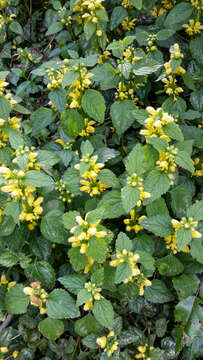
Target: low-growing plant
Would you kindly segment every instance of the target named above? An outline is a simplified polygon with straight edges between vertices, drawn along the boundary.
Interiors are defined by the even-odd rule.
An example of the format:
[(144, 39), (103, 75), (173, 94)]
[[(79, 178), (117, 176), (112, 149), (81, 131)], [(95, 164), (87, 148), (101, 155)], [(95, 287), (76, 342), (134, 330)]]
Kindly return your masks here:
[(203, 247), (202, 243), (203, 225), (203, 200), (202, 196), (203, 156), (203, 111), (202, 68), (203, 64), (201, 24), (203, 4), (202, 0), (46, 0), (0, 0), (0, 322), (0, 359), (80, 360), (95, 359), (195, 360), (203, 357), (202, 303), (203, 299)]

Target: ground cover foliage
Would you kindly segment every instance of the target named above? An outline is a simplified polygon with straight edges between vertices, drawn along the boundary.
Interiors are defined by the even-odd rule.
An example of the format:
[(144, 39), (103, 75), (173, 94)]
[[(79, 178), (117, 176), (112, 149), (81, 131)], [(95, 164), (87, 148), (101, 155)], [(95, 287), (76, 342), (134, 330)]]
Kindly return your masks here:
[(162, 360), (177, 359), (192, 360), (203, 358), (202, 311), (203, 287), (202, 283), (203, 255), (202, 239), (203, 223), (202, 177), (203, 173), (203, 123), (202, 56), (201, 13), (203, 6), (202, 0), (113, 0), (52, 0), (42, 1), (0, 0), (0, 249), (0, 359), (80, 360), (93, 359), (133, 359)]

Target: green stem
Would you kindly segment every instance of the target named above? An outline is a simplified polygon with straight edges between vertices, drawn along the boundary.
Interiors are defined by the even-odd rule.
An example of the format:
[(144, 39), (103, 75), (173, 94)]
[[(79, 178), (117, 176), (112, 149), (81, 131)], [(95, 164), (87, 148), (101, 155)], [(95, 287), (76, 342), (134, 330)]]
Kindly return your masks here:
[(73, 360), (78, 346), (80, 342), (80, 337), (78, 337), (76, 343), (73, 353), (71, 355), (69, 360)]

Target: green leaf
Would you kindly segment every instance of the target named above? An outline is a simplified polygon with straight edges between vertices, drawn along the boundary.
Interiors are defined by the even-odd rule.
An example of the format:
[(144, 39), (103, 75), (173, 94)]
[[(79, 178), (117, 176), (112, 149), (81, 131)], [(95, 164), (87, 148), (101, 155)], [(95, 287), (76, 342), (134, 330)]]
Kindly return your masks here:
[(187, 23), (187, 21), (190, 17), (193, 9), (190, 4), (184, 2), (176, 5), (171, 9), (165, 20), (164, 25), (167, 28), (174, 28), (174, 25), (179, 24)]
[[(158, 337), (163, 337), (166, 332), (167, 328), (167, 320), (164, 318), (159, 318), (161, 319), (157, 319), (155, 324), (156, 326), (156, 333)], [(151, 357), (151, 354), (150, 355)]]
[(19, 260), (18, 256), (14, 253), (10, 251), (8, 252), (4, 252), (4, 253), (0, 255), (0, 265), (4, 266), (5, 267), (11, 267), (15, 265), (18, 261)]
[(202, 47), (203, 35), (196, 37), (192, 40), (190, 41), (189, 46), (191, 55), (199, 64), (203, 65), (203, 58)]
[(119, 76), (116, 72), (116, 69), (108, 63), (104, 63), (106, 64), (98, 65), (92, 70), (91, 71), (94, 75), (93, 80), (99, 82), (100, 86), (101, 86), (101, 90), (106, 90), (114, 88), (116, 88), (119, 81)]
[[(162, 107), (163, 110), (174, 116), (180, 116), (186, 111), (187, 105), (185, 100), (179, 97), (176, 97), (176, 101), (174, 101), (172, 97), (169, 97), (168, 99), (163, 102)], [(165, 130), (165, 127), (164, 128)]]
[(110, 26), (111, 30), (114, 30), (117, 26), (121, 24), (123, 20), (127, 17), (128, 14), (126, 9), (124, 7), (120, 6), (116, 7), (113, 10), (110, 21)]
[(2, 220), (0, 224), (0, 235), (1, 237), (8, 236), (12, 234), (15, 228), (15, 224), (16, 225), (12, 217), (10, 216), (3, 215)]
[(10, 30), (16, 34), (22, 36), (23, 34), (23, 29), (21, 25), (16, 21), (13, 21), (9, 26), (9, 30)]
[(115, 101), (111, 107), (110, 113), (113, 124), (116, 129), (119, 136), (120, 136), (134, 123), (135, 119), (134, 110), (135, 110), (135, 106), (131, 100), (125, 100), (121, 101)]
[(127, 213), (134, 207), (140, 198), (140, 190), (137, 188), (129, 186), (125, 186), (121, 191), (121, 195), (122, 203), (123, 207)]
[(60, 161), (60, 157), (56, 154), (50, 151), (42, 150), (38, 150), (37, 162), (40, 167), (46, 169), (48, 169), (52, 167)]
[(40, 171), (34, 170), (29, 170), (25, 175), (23, 179), (24, 184), (28, 186), (33, 186), (38, 187), (49, 186), (54, 185), (54, 181), (51, 177)]
[(103, 124), (105, 113), (106, 108), (104, 99), (102, 95), (97, 91), (95, 90), (89, 89), (87, 90), (86, 90), (82, 98), (82, 105), (83, 109), (88, 115), (89, 116), (95, 120)]
[(184, 185), (179, 185), (175, 187), (170, 191), (171, 201), (171, 206), (174, 214), (179, 218), (186, 216), (186, 210), (188, 209), (192, 202), (192, 195), (188, 188)]
[(121, 200), (121, 195), (120, 191), (112, 190), (114, 191), (110, 191), (103, 195), (102, 199), (99, 202), (98, 206), (99, 208), (101, 207), (105, 209), (104, 213), (102, 217), (104, 219), (108, 218), (109, 219), (117, 218), (125, 214), (125, 210), (123, 208)]
[(60, 319), (75, 318), (81, 315), (80, 314), (78, 307), (76, 307), (74, 299), (64, 290), (60, 289), (54, 289), (49, 295), (46, 303), (47, 307), (47, 315), (54, 319)]
[(75, 325), (75, 332), (80, 336), (84, 337), (88, 335), (89, 334), (96, 333), (100, 333), (102, 329), (102, 328), (99, 322), (90, 314), (89, 314), (84, 317), (76, 321), (74, 325)]
[(40, 262), (36, 262), (33, 264), (28, 265), (25, 270), (25, 274), (28, 279), (28, 280), (31, 284), (31, 282), (39, 281), (41, 282), (41, 286), (44, 288), (50, 289), (54, 287), (56, 278), (55, 279), (55, 274), (54, 270), (50, 264), (48, 262), (44, 261), (38, 261)]
[(102, 169), (98, 175), (98, 180), (99, 180), (104, 184), (110, 187), (115, 188), (120, 188), (120, 184), (118, 179), (114, 173), (111, 170), (107, 169)]
[(145, 269), (150, 270), (154, 270), (154, 259), (148, 252), (140, 250), (136, 250), (136, 254), (140, 255), (139, 256), (139, 258), (138, 262), (142, 264)]
[(19, 147), (24, 145), (24, 141), (22, 135), (17, 131), (12, 128), (8, 128), (10, 129), (7, 129), (7, 132), (9, 136), (9, 140), (10, 144), (13, 149), (17, 149)]
[(149, 114), (148, 111), (147, 111), (143, 109), (134, 109), (132, 113), (135, 119), (139, 124), (143, 125), (145, 124), (145, 120), (147, 119)]
[(144, 183), (144, 191), (148, 192), (152, 195), (151, 196), (150, 198), (145, 200), (145, 203), (148, 203), (153, 201), (158, 198), (162, 195), (167, 192), (170, 187), (170, 181), (167, 174), (164, 173), (158, 170), (152, 170), (148, 175)]
[(104, 268), (102, 268), (97, 270), (96, 270), (91, 277), (91, 282), (96, 284), (97, 288), (99, 285), (99, 287), (103, 285), (104, 279)]
[(30, 119), (32, 126), (32, 135), (34, 136), (40, 133), (42, 129), (46, 128), (49, 125), (54, 122), (56, 116), (53, 110), (45, 108), (40, 108), (32, 113)]
[(199, 91), (195, 91), (191, 93), (190, 97), (190, 101), (194, 109), (201, 112), (203, 109), (203, 90), (197, 90)]
[(125, 280), (130, 276), (132, 275), (132, 270), (130, 264), (126, 262), (122, 263), (121, 263), (116, 267), (115, 280), (115, 284), (118, 284)]
[(175, 161), (178, 165), (191, 172), (192, 173), (193, 173), (195, 169), (194, 168), (192, 160), (190, 157), (190, 156), (187, 152), (183, 151), (181, 151), (179, 150), (177, 155), (175, 157)]
[(29, 305), (29, 297), (26, 295), (25, 295), (23, 291), (24, 287), (22, 284), (18, 284), (14, 286), (6, 293), (5, 302), (5, 306), (8, 313), (17, 314), (22, 314), (26, 313), (28, 305)]
[(86, 39), (87, 40), (88, 40), (95, 34), (96, 30), (97, 29), (96, 24), (95, 24), (91, 22), (86, 22), (84, 26), (84, 32)]
[(64, 183), (68, 186), (68, 190), (75, 195), (79, 195), (81, 194), (80, 189), (80, 182), (79, 184), (80, 178), (79, 174), (78, 170), (77, 170), (73, 168), (69, 168), (64, 174), (63, 179)]
[(69, 230), (77, 224), (75, 218), (77, 217), (75, 216), (80, 216), (80, 213), (77, 211), (70, 211), (66, 213), (65, 213), (62, 218), (63, 220), (64, 227)]
[(174, 276), (183, 272), (184, 268), (183, 264), (178, 260), (178, 258), (172, 255), (169, 255), (157, 260), (156, 263), (158, 267), (158, 270), (161, 275), (168, 276)]
[(77, 295), (77, 299), (76, 306), (80, 306), (84, 304), (85, 302), (90, 300), (91, 298), (91, 294), (92, 293), (88, 292), (88, 290), (83, 288), (83, 289), (80, 290)]
[(177, 243), (178, 251), (180, 251), (187, 245), (192, 241), (192, 233), (191, 229), (187, 229), (183, 227), (181, 227), (177, 229), (176, 234)]
[(47, 36), (49, 36), (57, 33), (63, 29), (63, 24), (60, 22), (55, 22), (51, 24), (48, 29), (46, 33), (44, 34)]
[(88, 263), (87, 257), (83, 254), (80, 253), (80, 248), (76, 247), (77, 248), (71, 248), (68, 252), (69, 257), (71, 265), (72, 265), (73, 269), (77, 272), (83, 269)]
[(40, 322), (39, 325), (39, 330), (44, 337), (50, 340), (55, 340), (61, 336), (63, 334), (64, 330), (64, 325), (62, 321), (56, 319), (52, 319), (48, 317)]
[(164, 133), (174, 140), (183, 141), (184, 139), (183, 135), (179, 127), (175, 122), (172, 122), (164, 126)]
[(178, 303), (175, 307), (175, 319), (176, 321), (180, 321), (186, 324), (190, 317), (192, 310), (195, 298), (196, 297), (190, 296), (185, 299), (184, 299)]
[(72, 274), (74, 275), (66, 275), (62, 277), (58, 278), (58, 281), (68, 290), (72, 293), (76, 295), (77, 295), (80, 290), (84, 288), (85, 281), (86, 281), (84, 276), (82, 275), (76, 274)]
[(64, 75), (62, 81), (62, 85), (64, 89), (65, 87), (70, 85), (77, 80), (79, 75), (77, 71), (71, 70), (67, 71)]
[(180, 276), (175, 278), (172, 280), (173, 284), (174, 287), (177, 292), (178, 296), (180, 300), (186, 298), (191, 295), (195, 294), (198, 288), (199, 282), (199, 280), (196, 275), (190, 274), (184, 274)]
[(102, 300), (95, 301), (93, 309), (93, 313), (97, 321), (103, 326), (109, 329), (111, 329), (113, 324), (114, 314), (113, 308), (111, 302), (109, 301), (104, 298), (100, 299)]
[(170, 290), (168, 289), (163, 281), (159, 280), (152, 280), (152, 285), (148, 287), (145, 288), (144, 295), (145, 299), (153, 303), (159, 303), (159, 304), (171, 301), (175, 298), (174, 297)]
[(121, 231), (118, 235), (116, 242), (116, 251), (121, 251), (125, 249), (128, 251), (131, 251), (132, 249), (132, 242), (126, 234), (122, 232)]
[(41, 222), (40, 229), (44, 237), (54, 243), (64, 244), (68, 244), (67, 243), (68, 232), (64, 229), (63, 224), (62, 217), (63, 219), (63, 213), (59, 210), (53, 210), (49, 212), (43, 217), (43, 218)]
[(94, 261), (101, 263), (105, 261), (107, 248), (105, 240), (101, 238), (92, 237), (89, 242), (89, 247), (88, 247), (86, 252), (88, 256), (94, 259)]
[(191, 75), (187, 72), (185, 72), (182, 76), (184, 83), (189, 89), (194, 91), (195, 89), (196, 91), (195, 83), (194, 83), (192, 75)]
[(10, 103), (5, 97), (1, 96), (0, 99), (0, 118), (5, 119), (3, 120), (7, 120), (9, 117), (11, 109), (11, 107)]
[(132, 150), (127, 157), (125, 162), (125, 166), (128, 173), (131, 175), (134, 173), (135, 173), (138, 175), (140, 175), (144, 173), (146, 169), (147, 164), (146, 163), (145, 155), (140, 144), (137, 144)]
[(69, 109), (65, 111), (64, 111), (61, 116), (61, 121), (62, 127), (65, 132), (69, 137), (73, 138), (77, 137), (84, 127), (84, 122), (83, 118), (80, 114), (76, 109)]
[(143, 0), (132, 0), (131, 2), (135, 7), (136, 9), (141, 10), (142, 6), (142, 4)]
[(7, 215), (12, 217), (15, 223), (15, 224), (19, 224), (19, 216), (21, 212), (21, 207), (19, 201), (13, 201), (9, 203), (8, 203), (4, 211), (4, 215)]
[(190, 246), (190, 252), (193, 258), (195, 258), (199, 263), (203, 264), (203, 247), (202, 240), (200, 239), (194, 239), (196, 240), (192, 242)]
[(147, 216), (150, 217), (156, 215), (169, 215), (169, 212), (164, 199), (162, 198), (161, 198), (154, 201), (150, 204), (146, 206), (146, 208)]
[(166, 149), (168, 145), (168, 143), (165, 139), (161, 138), (149, 137), (151, 138), (148, 138), (149, 143), (158, 151)]
[(143, 227), (145, 229), (153, 233), (158, 236), (162, 237), (166, 237), (170, 235), (172, 232), (171, 219), (169, 216), (165, 215), (156, 215), (151, 217), (143, 219), (140, 223)]
[(158, 32), (156, 35), (156, 40), (161, 41), (167, 40), (169, 38), (174, 35), (175, 31), (176, 30), (168, 29), (164, 29), (159, 31)]
[(50, 92), (49, 93), (49, 98), (50, 100), (59, 112), (62, 113), (64, 110), (65, 112), (66, 104), (66, 91), (64, 89), (60, 88), (56, 89), (54, 89)]

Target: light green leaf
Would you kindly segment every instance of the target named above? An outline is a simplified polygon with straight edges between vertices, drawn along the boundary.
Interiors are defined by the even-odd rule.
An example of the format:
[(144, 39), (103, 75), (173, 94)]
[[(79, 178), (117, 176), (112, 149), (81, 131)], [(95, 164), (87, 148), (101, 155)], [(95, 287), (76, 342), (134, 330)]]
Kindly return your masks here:
[(183, 135), (179, 127), (176, 123), (172, 122), (170, 123), (165, 126), (164, 127), (164, 133), (174, 140), (183, 141), (184, 139)]
[(192, 161), (192, 160), (187, 152), (183, 151), (178, 151), (178, 153), (175, 157), (175, 161), (178, 165), (191, 172), (192, 173), (193, 173), (195, 169), (194, 168)]
[(48, 317), (40, 322), (39, 325), (39, 330), (44, 337), (50, 340), (55, 340), (58, 338), (63, 334), (64, 330), (64, 325), (62, 321), (55, 319), (50, 318)]
[(26, 267), (25, 272), (26, 277), (27, 277), (29, 282), (31, 283), (32, 282), (39, 281), (41, 282), (41, 286), (46, 289), (50, 289), (54, 287), (56, 278), (55, 277), (55, 273), (53, 268), (48, 262), (44, 261), (38, 261)]
[(23, 291), (24, 287), (22, 284), (17, 284), (11, 288), (6, 294), (5, 301), (5, 306), (8, 313), (17, 314), (22, 314), (26, 313), (28, 305), (29, 305), (29, 297), (26, 295), (25, 295)]
[(103, 326), (109, 329), (111, 329), (113, 324), (114, 314), (113, 308), (111, 302), (109, 301), (104, 298), (100, 299), (102, 300), (95, 301), (93, 309), (93, 313), (97, 321)]
[(125, 186), (121, 191), (121, 195), (122, 203), (123, 207), (127, 213), (135, 206), (140, 198), (140, 191), (138, 188), (129, 186)]
[(179, 24), (187, 23), (187, 21), (190, 17), (193, 9), (190, 4), (183, 2), (181, 2), (173, 7), (170, 11), (164, 23), (164, 26), (167, 28), (174, 28), (174, 25)]
[(115, 279), (115, 284), (118, 284), (125, 280), (130, 276), (132, 275), (132, 270), (130, 264), (126, 262), (122, 262), (124, 263), (120, 263), (116, 268)]
[(95, 90), (89, 89), (87, 90), (86, 90), (82, 98), (82, 105), (83, 109), (88, 115), (89, 116), (95, 120), (103, 124), (105, 113), (106, 108), (104, 99), (102, 95), (97, 91)]
[(21, 25), (16, 21), (12, 21), (14, 22), (11, 22), (9, 26), (9, 30), (10, 30), (16, 34), (22, 36), (23, 34), (23, 29)]
[(54, 243), (65, 244), (67, 244), (68, 232), (64, 229), (63, 222), (63, 213), (59, 210), (53, 210), (49, 212), (43, 217), (40, 227), (40, 229), (44, 237)]
[(191, 217), (198, 221), (203, 220), (203, 200), (202, 200), (200, 201), (199, 201), (190, 206), (188, 210), (187, 211), (187, 216), (190, 217)]
[(75, 331), (78, 335), (83, 337), (93, 333), (100, 333), (102, 329), (102, 327), (98, 321), (90, 314), (88, 314), (75, 322)]
[(66, 213), (65, 213), (62, 218), (63, 220), (64, 227), (69, 230), (77, 224), (75, 218), (77, 217), (75, 216), (80, 216), (80, 213), (77, 211), (70, 211)]
[(94, 259), (94, 261), (96, 261), (100, 263), (104, 262), (106, 255), (107, 248), (105, 240), (101, 238), (92, 237), (89, 242), (89, 246), (86, 252), (88, 256)]
[(87, 40), (88, 40), (95, 34), (96, 30), (97, 29), (96, 24), (95, 24), (91, 22), (86, 22), (84, 26), (84, 32), (86, 39)]
[(127, 251), (131, 251), (132, 249), (132, 242), (126, 234), (122, 232), (121, 231), (118, 235), (116, 242), (116, 251), (123, 251), (121, 250), (126, 249)]
[(46, 33), (44, 34), (47, 36), (49, 36), (57, 33), (63, 29), (63, 24), (60, 22), (55, 22), (51, 24), (48, 29)]
[(60, 319), (75, 318), (81, 315), (80, 314), (78, 307), (76, 307), (74, 299), (64, 290), (60, 289), (54, 289), (49, 295), (46, 303), (47, 307), (47, 315), (54, 319)]
[(161, 41), (167, 40), (170, 37), (174, 35), (175, 31), (176, 30), (168, 29), (162, 29), (164, 30), (160, 30), (156, 35), (156, 40)]
[(54, 180), (49, 176), (42, 172), (35, 170), (29, 170), (25, 175), (23, 179), (24, 184), (28, 186), (30, 186), (41, 187), (54, 185)]
[(125, 100), (121, 101), (118, 101), (114, 102), (111, 106), (110, 114), (112, 119), (113, 124), (117, 131), (119, 136), (120, 136), (132, 125), (135, 120), (134, 109), (135, 111), (135, 106), (131, 100)]
[(192, 195), (190, 190), (184, 185), (179, 185), (175, 187), (170, 191), (171, 201), (171, 206), (174, 214), (179, 218), (186, 216), (186, 212), (192, 202)]
[(175, 278), (172, 280), (173, 284), (174, 287), (177, 292), (178, 296), (180, 300), (186, 298), (191, 295), (195, 294), (197, 290), (199, 284), (199, 280), (197, 276), (192, 274), (184, 274), (180, 276)]
[(181, 227), (177, 229), (176, 234), (177, 243), (178, 251), (181, 251), (186, 245), (190, 244), (190, 243), (192, 239), (192, 233), (191, 229), (187, 229), (183, 227)]
[(153, 233), (158, 236), (162, 237), (166, 237), (170, 235), (172, 232), (171, 219), (169, 216), (165, 215), (156, 215), (151, 217), (143, 219), (140, 223), (143, 227), (145, 229)]
[(116, 7), (113, 10), (110, 21), (110, 26), (111, 30), (114, 30), (117, 26), (121, 24), (123, 20), (127, 17), (128, 14), (126, 9), (124, 7), (120, 6)]
[(85, 281), (86, 281), (84, 276), (79, 274), (72, 274), (70, 275), (66, 275), (62, 277), (58, 278), (58, 281), (68, 290), (72, 293), (76, 295), (77, 295), (80, 290), (84, 288)]
[(148, 287), (145, 288), (144, 295), (145, 299), (153, 303), (157, 303), (159, 304), (171, 301), (175, 298), (174, 297), (170, 290), (168, 289), (163, 281), (159, 280), (152, 280), (152, 285)]
[(56, 116), (53, 110), (45, 108), (40, 108), (32, 113), (30, 118), (32, 126), (32, 135), (34, 136), (40, 133), (41, 130), (45, 128), (49, 125), (54, 122)]
[(15, 265), (19, 260), (18, 256), (14, 253), (10, 251), (6, 251), (8, 252), (3, 252), (0, 256), (0, 265), (1, 265), (5, 267), (11, 267)]
[(184, 299), (178, 303), (175, 307), (175, 319), (176, 321), (180, 321), (186, 324), (190, 317), (192, 310), (195, 298), (194, 296), (190, 296), (185, 299)]
[(135, 173), (138, 175), (140, 175), (144, 173), (146, 169), (147, 164), (146, 163), (145, 155), (140, 144), (137, 144), (132, 150), (127, 157), (125, 162), (125, 166), (128, 173), (131, 175), (134, 173)]
[(77, 137), (84, 127), (84, 120), (80, 113), (75, 109), (69, 109), (65, 111), (64, 111), (61, 116), (61, 121), (62, 127), (65, 132), (69, 137), (73, 138)]
[(11, 112), (11, 107), (10, 103), (5, 97), (1, 96), (0, 99), (0, 118), (5, 119), (3, 120), (7, 120), (9, 118), (10, 110)]
[(78, 247), (74, 248), (71, 248), (68, 252), (69, 257), (71, 265), (72, 265), (73, 269), (77, 272), (83, 269), (88, 263), (87, 256), (84, 255), (86, 254), (81, 254), (80, 252), (80, 248)]
[(183, 265), (178, 259), (178, 258), (173, 255), (169, 255), (155, 261), (157, 266), (158, 266), (158, 270), (161, 275), (166, 276), (174, 276), (180, 273), (184, 270), (184, 266)]
[(145, 203), (148, 203), (153, 201), (158, 198), (162, 195), (167, 192), (170, 187), (170, 181), (167, 174), (164, 173), (158, 170), (152, 170), (148, 175), (144, 183), (144, 191), (148, 192), (152, 195), (151, 196), (150, 198), (145, 200)]

